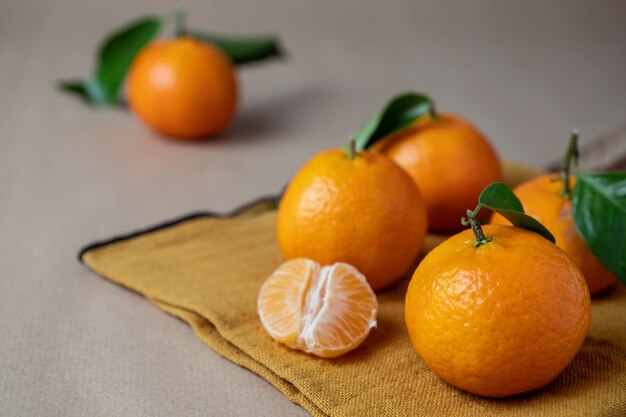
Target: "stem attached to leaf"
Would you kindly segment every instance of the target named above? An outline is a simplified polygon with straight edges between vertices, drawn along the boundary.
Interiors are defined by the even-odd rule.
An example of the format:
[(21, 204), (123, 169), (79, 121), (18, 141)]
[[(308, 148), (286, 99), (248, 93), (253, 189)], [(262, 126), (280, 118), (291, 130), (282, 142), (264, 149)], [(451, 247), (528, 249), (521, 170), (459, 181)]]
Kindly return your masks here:
[(439, 117), (439, 115), (436, 110), (434, 101), (431, 100), (429, 114), (432, 120), (437, 120)]
[(476, 238), (476, 240), (473, 245), (477, 247), (485, 244), (491, 241), (492, 239), (485, 236), (480, 223), (476, 218), (479, 211), (483, 204), (479, 204), (474, 211), (468, 210), (466, 211), (467, 219), (464, 216), (461, 220), (461, 223), (465, 226), (470, 225), (474, 234)]
[(579, 153), (577, 144), (579, 135), (577, 130), (573, 128), (568, 147), (561, 164), (561, 173), (560, 175), (563, 182), (563, 187), (560, 194), (565, 198), (570, 198), (572, 193), (570, 181), (571, 167), (572, 158), (574, 161), (575, 168), (578, 168)]
[(180, 7), (175, 10), (174, 15), (174, 34), (177, 39), (181, 37), (186, 36), (187, 32), (186, 27), (186, 9)]
[(354, 137), (353, 137), (349, 139), (348, 144), (348, 149), (346, 153), (346, 157), (349, 159), (354, 159), (357, 155), (356, 145), (356, 141)]

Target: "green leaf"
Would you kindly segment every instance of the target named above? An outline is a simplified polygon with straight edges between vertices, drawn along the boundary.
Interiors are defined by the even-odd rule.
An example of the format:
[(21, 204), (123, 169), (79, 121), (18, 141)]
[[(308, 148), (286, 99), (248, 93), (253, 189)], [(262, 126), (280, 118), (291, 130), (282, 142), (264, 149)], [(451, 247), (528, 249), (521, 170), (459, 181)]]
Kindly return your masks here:
[(202, 41), (213, 44), (222, 50), (228, 56), (235, 65), (242, 65), (261, 61), (273, 58), (278, 58), (284, 55), (278, 40), (274, 37), (270, 36), (225, 36), (195, 31), (187, 31), (186, 34)]
[(578, 175), (572, 198), (572, 206), (575, 226), (578, 232), (598, 259), (626, 285), (626, 172), (609, 172), (607, 173), (582, 173)]
[(72, 94), (91, 104), (100, 105), (117, 104), (120, 100), (120, 92), (129, 69), (134, 59), (139, 52), (158, 35), (163, 25), (163, 19), (156, 17), (147, 17), (135, 21), (117, 30), (106, 38), (100, 46), (98, 54), (98, 61), (93, 75), (86, 82), (76, 81), (61, 81), (60, 86), (61, 90)]
[(499, 182), (494, 182), (485, 188), (481, 193), (479, 197), (479, 207), (485, 207), (503, 216), (515, 226), (537, 233), (554, 243), (555, 239), (553, 235), (542, 224), (532, 217), (524, 213), (523, 206), (517, 197), (513, 192), (506, 184)]
[(75, 80), (70, 81), (60, 81), (58, 84), (59, 91), (60, 90), (74, 95), (83, 101), (87, 104), (92, 104), (92, 102), (89, 93), (85, 84), (83, 81)]
[(147, 17), (138, 20), (118, 30), (112, 34), (103, 42), (99, 52), (99, 60), (95, 77), (104, 90), (106, 99), (108, 103), (115, 103), (118, 99), (118, 94), (126, 77), (128, 71), (136, 55), (149, 43), (158, 35), (163, 24), (162, 18), (156, 17)]
[(435, 109), (434, 102), (426, 95), (418, 93), (409, 92), (394, 97), (380, 112), (367, 122), (367, 123), (355, 136), (357, 148), (359, 150), (367, 149), (380, 139), (409, 126), (426, 114), (435, 114)]
[(92, 105), (101, 105), (107, 103), (105, 92), (101, 84), (94, 78), (90, 78), (86, 82), (77, 80), (69, 81), (61, 81), (58, 85), (61, 91), (72, 94), (79, 98), (87, 104)]

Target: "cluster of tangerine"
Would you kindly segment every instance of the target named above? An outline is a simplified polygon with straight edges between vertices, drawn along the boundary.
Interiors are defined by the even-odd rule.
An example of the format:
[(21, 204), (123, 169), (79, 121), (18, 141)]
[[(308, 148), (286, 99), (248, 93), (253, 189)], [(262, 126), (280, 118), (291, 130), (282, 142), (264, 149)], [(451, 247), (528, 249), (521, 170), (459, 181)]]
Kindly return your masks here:
[[(277, 240), (283, 256), (288, 260), (262, 286), (258, 307), (263, 324), (272, 337), (290, 347), (324, 357), (335, 357), (360, 346), (375, 322), (377, 306), (373, 290), (380, 291), (402, 278), (415, 262), (423, 248), (427, 230), (451, 232), (460, 227), (459, 218), (489, 183), (502, 179), (501, 163), (487, 140), (474, 127), (457, 116), (443, 115), (423, 119), (375, 144), (371, 150), (356, 149), (352, 140), (347, 151), (333, 148), (316, 155), (299, 170), (284, 193), (277, 214)], [(590, 320), (590, 292), (614, 283), (616, 278), (604, 279), (594, 266), (584, 276), (579, 268), (589, 264), (585, 258), (571, 233), (572, 219), (562, 215), (569, 200), (548, 177), (540, 177), (516, 189), (528, 213), (544, 222), (555, 233), (558, 246), (536, 233), (508, 225), (480, 225), (477, 209), (468, 219), (473, 228), (454, 235), (430, 252), (416, 269), (406, 294), (405, 318), (412, 343), (428, 367), (450, 384), (482, 396), (501, 397), (539, 389), (555, 379), (577, 354), (586, 336)], [(525, 198), (527, 189), (536, 190), (545, 210), (533, 210), (533, 197)], [(587, 275), (602, 279), (602, 284), (586, 279)], [(554, 221), (548, 216), (556, 212), (562, 214)]]

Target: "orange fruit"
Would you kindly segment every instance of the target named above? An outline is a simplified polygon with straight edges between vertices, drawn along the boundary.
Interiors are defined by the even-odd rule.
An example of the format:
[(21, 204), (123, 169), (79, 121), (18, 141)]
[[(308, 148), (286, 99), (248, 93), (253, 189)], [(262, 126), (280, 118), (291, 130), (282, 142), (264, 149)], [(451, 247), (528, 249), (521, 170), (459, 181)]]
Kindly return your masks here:
[[(524, 183), (515, 188), (514, 192), (521, 202), (526, 213), (541, 222), (554, 235), (557, 245), (565, 251), (582, 272), (592, 295), (610, 287), (618, 282), (617, 278), (599, 261), (576, 231), (573, 219), (571, 200), (561, 195), (563, 183), (558, 174), (547, 174), (539, 176)], [(491, 224), (510, 224), (505, 218), (499, 215), (492, 215)], [(572, 190), (576, 180), (572, 176), (570, 182)]]
[(218, 47), (187, 37), (158, 41), (149, 45), (140, 52), (131, 66), (127, 86), (129, 104), (134, 113), (145, 123), (162, 134), (178, 139), (201, 139), (218, 133), (229, 125), (234, 116), (237, 100), (237, 85), (234, 69), (228, 57)]
[(299, 258), (284, 262), (262, 285), (258, 299), (258, 314), (264, 327), (273, 339), (284, 344), (293, 349), (300, 350), (324, 358), (334, 358), (354, 349), (362, 343), (375, 325), (378, 306), (376, 297), (362, 274), (351, 265), (340, 263), (323, 267), (309, 259)]
[(287, 259), (306, 257), (325, 265), (337, 262), (345, 262), (353, 265), (366, 276), (367, 280), (375, 291), (388, 286), (403, 276), (415, 261), (424, 243), (426, 234), (426, 209), (419, 191), (407, 174), (386, 156), (365, 151), (360, 152), (353, 158), (348, 157), (345, 150), (331, 149), (320, 153), (307, 162), (298, 172), (288, 186), (279, 206), (277, 220), (277, 239), (283, 256)]
[(422, 118), (412, 126), (374, 144), (372, 150), (383, 153), (390, 157), (408, 173), (418, 186), (427, 205), (429, 229), (436, 232), (449, 232), (462, 228), (459, 220), (465, 213), (466, 209), (475, 205), (481, 191), (489, 184), (496, 181), (502, 181), (502, 170), (499, 158), (486, 138), (471, 124), (458, 116), (441, 113), (437, 119)]
[(579, 350), (587, 334), (591, 314), (589, 293), (581, 272), (561, 249), (538, 234), (510, 226), (486, 225), (483, 233), (492, 240), (478, 247), (474, 246), (475, 238), (471, 230), (466, 230), (451, 237), (428, 254), (415, 271), (406, 294), (405, 317), (411, 341), (427, 366), (444, 380), (457, 387), (482, 396), (501, 397), (527, 392), (543, 387), (556, 378), (571, 361)]

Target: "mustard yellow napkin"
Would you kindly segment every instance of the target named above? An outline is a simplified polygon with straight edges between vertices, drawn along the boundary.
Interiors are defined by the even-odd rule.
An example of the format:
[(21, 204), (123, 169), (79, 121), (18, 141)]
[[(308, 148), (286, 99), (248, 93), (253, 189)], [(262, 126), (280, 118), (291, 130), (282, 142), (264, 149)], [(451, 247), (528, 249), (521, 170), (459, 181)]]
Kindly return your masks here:
[[(138, 233), (89, 246), (81, 252), (81, 261), (96, 273), (142, 294), (159, 308), (186, 321), (206, 344), (224, 357), (260, 375), (315, 416), (626, 416), (626, 288), (620, 286), (594, 301), (590, 334), (583, 348), (573, 362), (555, 382), (538, 392), (501, 400), (484, 399), (451, 387), (429, 371), (411, 345), (404, 324), (404, 297), (408, 278), (378, 296), (380, 305), (378, 326), (358, 349), (335, 360), (324, 360), (290, 350), (274, 342), (264, 331), (256, 313), (256, 298), (261, 284), (282, 261), (274, 237), (275, 213), (273, 201), (266, 198), (228, 216), (205, 214), (195, 215)], [(516, 183), (524, 174), (509, 167), (510, 182)], [(428, 245), (433, 246), (438, 239), (431, 237)]]

